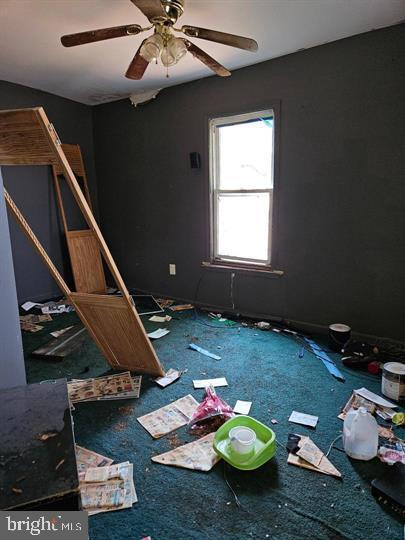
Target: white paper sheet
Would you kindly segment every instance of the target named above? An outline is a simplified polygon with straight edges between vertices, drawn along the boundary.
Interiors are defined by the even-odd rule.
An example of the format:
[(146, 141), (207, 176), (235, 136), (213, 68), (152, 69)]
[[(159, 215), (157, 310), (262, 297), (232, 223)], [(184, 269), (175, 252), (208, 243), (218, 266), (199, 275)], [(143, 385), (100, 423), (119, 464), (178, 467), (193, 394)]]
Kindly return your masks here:
[(221, 378), (208, 379), (200, 380), (193, 380), (193, 384), (195, 389), (205, 388), (206, 386), (211, 385), (215, 387), (228, 386), (228, 384), (225, 377), (221, 377)]
[(363, 397), (368, 400), (373, 402), (382, 407), (393, 408), (397, 408), (398, 406), (394, 404), (375, 394), (364, 387), (361, 388), (353, 391), (357, 394)]
[(21, 308), (25, 310), (25, 311), (29, 311), (31, 309), (36, 306), (42, 306), (42, 304), (38, 303), (30, 302), (32, 301), (28, 301), (21, 305)]
[(172, 317), (168, 315), (164, 316), (159, 316), (155, 315), (151, 317), (150, 316), (149, 321), (154, 322), (162, 323), (165, 322), (169, 322), (172, 318)]
[(249, 414), (252, 403), (253, 402), (248, 401), (238, 400), (237, 401), (233, 409), (234, 413), (238, 414), (247, 415)]
[(289, 421), (295, 423), (312, 427), (316, 427), (319, 418), (316, 416), (311, 415), (295, 411), (293, 411), (289, 417)]
[(148, 334), (147, 334), (149, 338), (154, 339), (158, 339), (166, 335), (171, 332), (167, 329), (164, 329), (160, 328), (155, 331)]
[(172, 368), (166, 372), (165, 376), (155, 379), (155, 382), (160, 386), (164, 388), (170, 384), (175, 381), (181, 376), (181, 372)]

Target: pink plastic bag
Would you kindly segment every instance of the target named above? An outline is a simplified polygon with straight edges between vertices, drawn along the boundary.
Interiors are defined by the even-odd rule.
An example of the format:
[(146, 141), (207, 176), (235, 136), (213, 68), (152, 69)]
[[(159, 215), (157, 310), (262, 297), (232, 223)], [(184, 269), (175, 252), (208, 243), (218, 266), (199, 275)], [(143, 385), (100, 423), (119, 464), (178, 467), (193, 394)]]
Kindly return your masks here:
[(190, 420), (188, 425), (190, 432), (196, 435), (204, 435), (216, 431), (221, 425), (234, 416), (233, 409), (223, 400), (217, 395), (213, 386), (211, 384), (205, 388), (205, 396), (203, 400), (199, 405)]

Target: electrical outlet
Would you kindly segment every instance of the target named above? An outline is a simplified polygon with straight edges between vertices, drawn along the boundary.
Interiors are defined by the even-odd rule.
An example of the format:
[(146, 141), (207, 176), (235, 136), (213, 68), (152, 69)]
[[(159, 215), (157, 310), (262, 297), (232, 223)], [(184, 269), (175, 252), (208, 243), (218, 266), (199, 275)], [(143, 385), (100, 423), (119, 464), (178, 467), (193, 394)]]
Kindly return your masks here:
[(176, 265), (174, 264), (169, 264), (169, 274), (172, 275), (176, 275)]

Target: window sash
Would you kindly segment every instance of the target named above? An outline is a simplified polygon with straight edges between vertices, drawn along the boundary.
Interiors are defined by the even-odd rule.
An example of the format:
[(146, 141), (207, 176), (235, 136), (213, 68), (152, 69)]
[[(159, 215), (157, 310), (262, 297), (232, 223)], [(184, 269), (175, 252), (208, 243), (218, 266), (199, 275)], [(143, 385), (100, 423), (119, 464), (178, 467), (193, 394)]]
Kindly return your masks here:
[[(223, 261), (228, 263), (233, 262), (247, 264), (253, 264), (266, 266), (270, 266), (271, 260), (273, 197), (274, 187), (265, 189), (219, 189), (220, 182), (220, 152), (219, 131), (220, 127), (239, 124), (264, 118), (272, 118), (274, 121), (274, 111), (267, 110), (227, 117), (218, 118), (210, 120), (210, 174), (211, 178), (210, 187), (211, 226), (210, 231), (211, 259), (218, 262)], [(218, 236), (219, 206), (218, 202), (220, 196), (231, 196), (236, 195), (240, 196), (254, 194), (257, 193), (269, 193), (269, 199), (268, 233), (267, 256), (266, 260), (258, 259), (222, 254), (218, 252)], [(273, 134), (273, 153), (272, 174), (274, 177), (274, 143), (275, 137)]]
[[(212, 259), (217, 260), (232, 261), (264, 265), (269, 266), (271, 262), (271, 234), (272, 226), (271, 221), (272, 217), (273, 197), (273, 189), (249, 190), (227, 190), (213, 189), (213, 201), (212, 230)], [(269, 229), (268, 234), (267, 255), (266, 259), (260, 259), (237, 256), (227, 254), (223, 254), (218, 251), (218, 242), (219, 228), (218, 224), (219, 218), (219, 200), (220, 196), (247, 196), (258, 193), (265, 193), (269, 194), (269, 210), (268, 223)]]

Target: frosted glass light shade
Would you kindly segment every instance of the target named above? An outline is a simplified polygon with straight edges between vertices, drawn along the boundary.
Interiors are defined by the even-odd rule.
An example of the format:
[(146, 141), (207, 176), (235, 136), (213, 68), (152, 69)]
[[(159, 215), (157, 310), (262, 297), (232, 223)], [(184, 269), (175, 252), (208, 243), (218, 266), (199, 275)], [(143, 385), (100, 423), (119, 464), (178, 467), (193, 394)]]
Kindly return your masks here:
[(140, 50), (140, 54), (146, 61), (151, 62), (159, 58), (163, 48), (163, 41), (162, 37), (158, 34), (154, 34), (154, 35), (146, 39)]
[(168, 45), (168, 48), (170, 52), (174, 57), (176, 59), (176, 63), (186, 54), (187, 50), (187, 48), (184, 42), (181, 38), (177, 38), (173, 37), (170, 41)]

